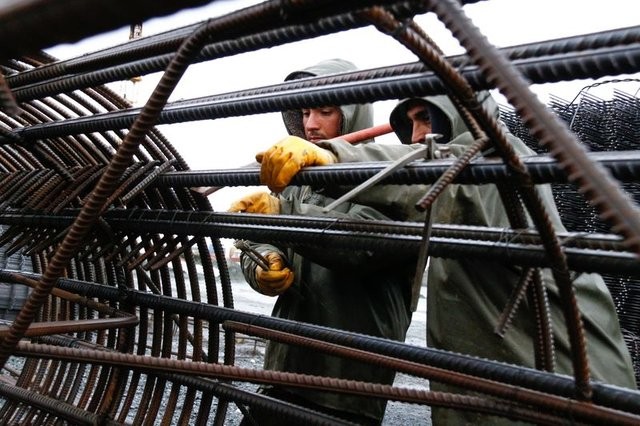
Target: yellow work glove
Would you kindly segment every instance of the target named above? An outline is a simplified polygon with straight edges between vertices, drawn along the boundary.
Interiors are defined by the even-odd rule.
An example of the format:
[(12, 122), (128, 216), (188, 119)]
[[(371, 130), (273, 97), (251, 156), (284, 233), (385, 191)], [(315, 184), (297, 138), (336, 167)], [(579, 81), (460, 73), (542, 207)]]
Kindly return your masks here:
[(274, 214), (278, 214), (280, 211), (280, 203), (279, 199), (266, 192), (256, 192), (233, 202), (227, 212), (244, 212), (251, 213)]
[(308, 141), (299, 137), (293, 136), (288, 136), (277, 143), (267, 150), (256, 155), (256, 159), (261, 165), (260, 179), (262, 184), (266, 185), (274, 192), (279, 193), (286, 187), (301, 168), (309, 166), (321, 166), (336, 163), (337, 159), (333, 153), (327, 150), (323, 149)]
[(278, 253), (270, 252), (264, 256), (269, 264), (269, 270), (267, 271), (258, 265), (256, 268), (256, 279), (261, 293), (270, 296), (276, 296), (287, 290), (291, 285), (293, 283), (294, 277), (293, 271), (287, 267), (286, 267), (283, 259)]

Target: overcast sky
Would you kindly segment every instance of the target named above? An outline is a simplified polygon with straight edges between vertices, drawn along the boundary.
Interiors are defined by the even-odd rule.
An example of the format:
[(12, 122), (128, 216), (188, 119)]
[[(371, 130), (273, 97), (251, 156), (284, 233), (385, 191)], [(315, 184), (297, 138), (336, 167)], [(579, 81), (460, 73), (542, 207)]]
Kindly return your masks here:
[[(364, 28), (208, 62), (191, 66), (172, 95), (171, 100), (194, 98), (279, 83), (290, 71), (311, 65), (323, 59), (339, 57), (350, 60), (363, 69), (417, 61), (416, 57), (390, 37), (382, 34), (373, 28)], [(488, 0), (463, 7), (469, 18), (494, 45), (501, 47), (639, 25), (636, 0)], [(286, 133), (279, 114), (270, 114), (158, 126), (194, 170), (234, 168), (251, 162), (255, 154), (284, 137)], [(186, 10), (166, 18), (154, 19), (143, 23), (143, 37), (200, 21), (258, 3), (254, 0), (213, 1), (209, 6)], [(71, 44), (66, 44), (47, 49), (49, 53), (62, 60), (128, 41), (129, 31), (127, 27)], [(462, 49), (433, 14), (418, 16), (416, 20), (447, 54), (463, 53)], [(159, 79), (159, 74), (144, 76), (140, 83), (115, 83), (110, 86), (120, 93), (136, 100), (138, 105), (143, 105)], [(545, 104), (550, 93), (570, 101), (591, 81), (583, 80), (531, 87)], [(232, 200), (257, 188), (244, 188), (231, 190), (222, 190), (210, 197), (215, 210), (225, 210)], [(614, 87), (635, 95), (640, 88), (639, 82), (590, 88), (590, 92), (607, 99)], [(385, 123), (395, 100), (374, 103), (376, 125)], [(377, 140), (382, 143), (397, 143), (392, 135)]]

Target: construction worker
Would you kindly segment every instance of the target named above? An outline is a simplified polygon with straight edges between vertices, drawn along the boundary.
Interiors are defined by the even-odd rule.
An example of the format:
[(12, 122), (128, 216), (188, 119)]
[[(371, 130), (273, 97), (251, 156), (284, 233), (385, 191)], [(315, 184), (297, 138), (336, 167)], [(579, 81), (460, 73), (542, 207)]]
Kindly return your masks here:
[[(415, 260), (378, 255), (364, 250), (329, 250), (325, 247), (300, 250), (283, 249), (271, 244), (253, 244), (254, 248), (268, 260), (269, 269), (265, 270), (249, 256), (241, 255), (241, 263), (246, 280), (255, 290), (265, 295), (277, 297), (272, 316), (399, 341), (404, 341), (411, 319), (410, 300), (410, 287)], [(269, 342), (265, 356), (264, 369), (386, 384), (392, 385), (395, 375), (394, 371), (292, 345)], [(373, 219), (386, 220), (389, 218), (370, 207), (346, 202), (336, 209), (325, 213), (322, 208), (333, 201), (319, 190), (306, 186), (287, 188), (277, 193), (259, 192), (234, 202), (228, 211), (273, 214), (287, 214), (368, 220)], [(267, 386), (260, 389), (264, 394), (363, 425), (381, 425), (387, 402), (381, 399), (278, 386)], [(315, 141), (334, 138), (343, 134), (371, 127), (373, 119), (371, 105), (326, 106), (283, 112), (283, 119), (288, 132)], [(290, 74), (286, 80), (356, 70), (355, 65), (343, 60), (333, 59)], [(284, 424), (282, 419), (253, 408), (250, 415), (261, 425)], [(244, 424), (250, 424), (245, 416)]]

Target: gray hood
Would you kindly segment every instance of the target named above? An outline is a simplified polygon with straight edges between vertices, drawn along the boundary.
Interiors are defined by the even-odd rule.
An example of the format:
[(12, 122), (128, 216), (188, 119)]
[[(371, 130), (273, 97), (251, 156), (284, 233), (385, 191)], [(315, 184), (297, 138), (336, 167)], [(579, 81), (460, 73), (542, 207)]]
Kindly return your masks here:
[[(373, 126), (373, 109), (371, 104), (340, 105), (342, 113), (342, 125), (341, 134), (349, 133), (371, 127)], [(322, 61), (317, 64), (301, 70), (292, 71), (284, 80), (287, 81), (318, 76), (348, 72), (357, 70), (357, 67), (351, 62), (341, 59), (331, 59)], [(302, 123), (302, 113), (300, 109), (296, 109), (282, 112), (283, 120), (286, 128), (289, 134), (305, 138), (304, 129)]]
[[(427, 108), (430, 117), (432, 128), (432, 133), (441, 133), (444, 137), (438, 143), (447, 143), (462, 134), (469, 131), (457, 110), (447, 95), (440, 95), (421, 98), (409, 98), (402, 101), (394, 108), (390, 115), (390, 123), (399, 140), (404, 144), (411, 144), (411, 138), (413, 129), (412, 124), (406, 116), (407, 110), (419, 104), (424, 104)], [(499, 107), (491, 95), (488, 92), (484, 91), (478, 93), (484, 108), (488, 109), (492, 115), (497, 119), (499, 116)]]

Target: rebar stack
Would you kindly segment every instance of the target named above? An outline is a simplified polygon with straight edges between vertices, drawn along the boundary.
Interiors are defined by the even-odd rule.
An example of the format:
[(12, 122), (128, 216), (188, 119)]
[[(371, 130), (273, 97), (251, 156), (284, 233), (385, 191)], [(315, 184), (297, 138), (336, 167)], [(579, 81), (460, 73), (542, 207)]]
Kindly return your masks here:
[[(300, 423), (343, 424), (333, 417), (264, 398), (242, 386), (246, 383), (276, 383), (367, 395), (405, 402), (480, 411), (541, 424), (555, 424), (569, 417), (581, 423), (637, 424), (640, 420), (640, 393), (590, 381), (577, 368), (574, 378), (421, 347), (236, 310), (221, 238), (245, 238), (290, 246), (331, 244), (337, 247), (416, 252), (426, 244), (420, 223), (343, 223), (329, 230), (322, 219), (215, 213), (206, 197), (191, 187), (259, 185), (257, 168), (194, 173), (156, 125), (272, 112), (315, 105), (344, 104), (447, 93), (456, 97), (478, 131), (500, 145), (500, 129), (470, 102), (477, 90), (498, 88), (514, 106), (502, 113), (511, 130), (540, 153), (543, 165), (511, 157), (506, 146), (501, 161), (475, 161), (471, 164), (410, 165), (381, 183), (434, 183), (447, 171), (450, 181), (470, 185), (495, 182), (511, 186), (527, 204), (536, 229), (504, 237), (509, 231), (435, 224), (429, 242), (430, 256), (502, 258), (531, 268), (550, 267), (559, 282), (574, 272), (601, 272), (614, 295), (622, 325), (640, 378), (637, 277), (640, 272), (640, 217), (637, 206), (637, 146), (638, 98), (620, 93), (610, 102), (585, 96), (578, 105), (556, 102), (546, 108), (526, 89), (525, 81), (539, 83), (640, 72), (640, 27), (631, 28), (496, 50), (466, 21), (462, 6), (476, 1), (268, 1), (224, 16), (62, 62), (38, 50), (63, 41), (78, 40), (122, 24), (164, 14), (207, 2), (149, 2), (113, 13), (114, 1), (95, 2), (91, 19), (69, 22), (87, 7), (80, 1), (57, 2), (23, 1), (22, 7), (0, 7), (0, 212), (0, 281), (3, 299), (22, 291), (24, 299), (0, 329), (0, 365), (4, 366), (0, 388), (2, 424), (224, 424), (231, 404), (241, 408), (257, 404)], [(371, 25), (416, 54), (420, 62), (285, 83), (168, 103), (169, 96), (190, 64)], [(480, 392), (477, 398), (235, 366), (236, 333), (281, 340), (364, 360), (426, 379), (443, 381)], [(431, 11), (455, 33), (469, 54), (446, 59), (410, 18)], [(102, 84), (164, 70), (163, 77), (145, 106), (137, 109)], [(554, 185), (561, 214), (570, 233), (554, 239), (527, 185), (526, 180)], [(324, 182), (353, 185), (376, 173), (376, 169), (339, 165), (300, 172), (293, 184)], [(581, 354), (579, 322), (567, 312), (566, 325), (575, 338), (575, 365), (589, 365)], [(591, 151), (627, 151), (616, 158), (593, 156)], [(570, 282), (562, 287), (570, 299)]]

